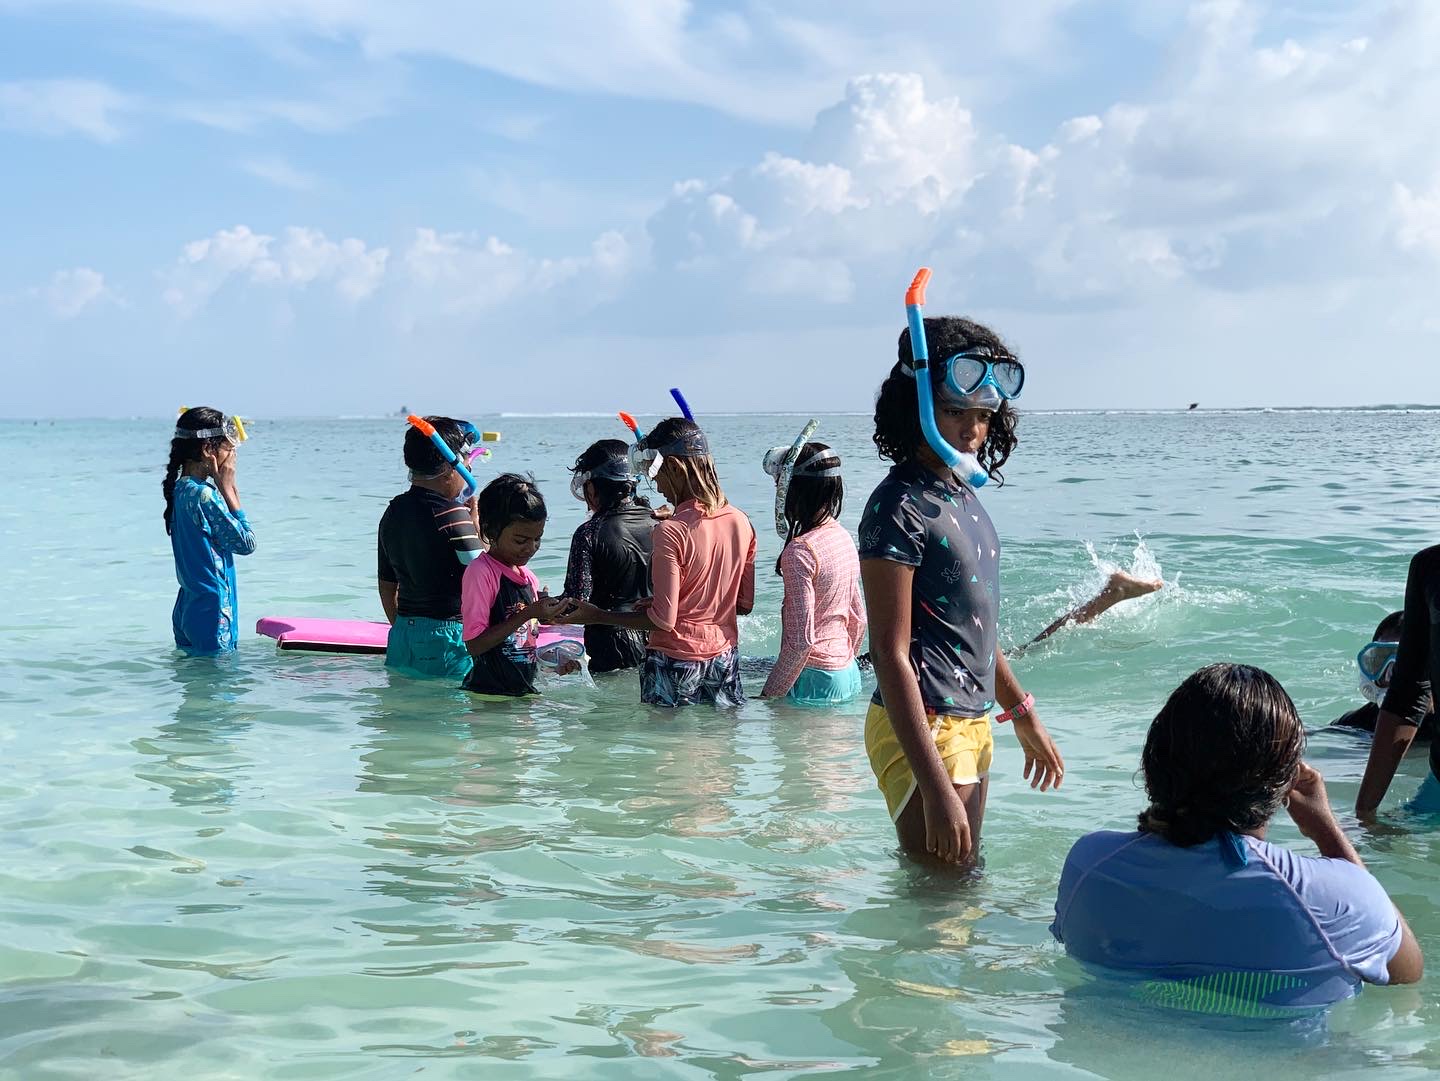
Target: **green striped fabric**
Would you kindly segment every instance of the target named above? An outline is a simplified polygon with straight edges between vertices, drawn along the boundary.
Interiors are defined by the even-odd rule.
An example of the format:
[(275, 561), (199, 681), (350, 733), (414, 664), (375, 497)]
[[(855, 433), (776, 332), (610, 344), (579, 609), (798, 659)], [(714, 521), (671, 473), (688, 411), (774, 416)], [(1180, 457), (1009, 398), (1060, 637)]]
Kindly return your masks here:
[(1154, 980), (1141, 983), (1136, 990), (1136, 997), (1147, 1004), (1199, 1013), (1247, 1018), (1280, 1018), (1311, 1013), (1310, 1009), (1266, 1004), (1264, 1000), (1275, 992), (1303, 986), (1304, 981), (1294, 976), (1254, 971), (1234, 971), (1181, 980)]

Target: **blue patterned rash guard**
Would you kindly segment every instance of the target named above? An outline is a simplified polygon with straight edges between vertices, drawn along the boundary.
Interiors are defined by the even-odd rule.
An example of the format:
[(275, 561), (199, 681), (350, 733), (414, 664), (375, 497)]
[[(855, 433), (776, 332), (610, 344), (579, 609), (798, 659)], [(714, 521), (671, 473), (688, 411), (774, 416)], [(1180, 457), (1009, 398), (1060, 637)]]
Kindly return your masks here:
[[(895, 466), (868, 499), (860, 527), (859, 558), (887, 560), (913, 567), (910, 660), (927, 714), (981, 717), (994, 705), (995, 663), (999, 601), (999, 540), (990, 518), (973, 490), (953, 476), (948, 483), (918, 463), (906, 463)], [(884, 706), (878, 686), (872, 701)]]
[(234, 651), (238, 645), (238, 608), (234, 556), (253, 553), (257, 541), (242, 509), (232, 513), (212, 482), (182, 475), (175, 484), (171, 539), (179, 589), (172, 617), (176, 646), (193, 657)]

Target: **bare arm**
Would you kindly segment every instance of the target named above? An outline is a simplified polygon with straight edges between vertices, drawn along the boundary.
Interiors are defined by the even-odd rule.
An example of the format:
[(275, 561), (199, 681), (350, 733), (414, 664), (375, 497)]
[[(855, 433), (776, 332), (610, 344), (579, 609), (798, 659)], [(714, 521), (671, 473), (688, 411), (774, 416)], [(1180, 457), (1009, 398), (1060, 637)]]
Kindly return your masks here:
[(1362, 818), (1371, 818), (1386, 794), (1399, 766), (1415, 737), (1418, 727), (1404, 722), (1394, 714), (1382, 709), (1378, 715), (1364, 775), (1356, 799), (1355, 813)]
[(398, 610), (398, 593), (399, 587), (397, 582), (391, 582), (383, 580), (378, 580), (378, 592), (382, 608), (388, 622), (393, 624), (397, 618)]
[(915, 778), (926, 816), (926, 850), (949, 862), (964, 862), (971, 853), (972, 843), (967, 814), (947, 772), (930, 731), (919, 687), (909, 656), (912, 621), (912, 593), (914, 567), (882, 559), (866, 559), (861, 564), (871, 635), (871, 656), (890, 723)]
[[(1031, 787), (1046, 791), (1052, 787), (1059, 788), (1063, 782), (1064, 764), (1062, 756), (1033, 707), (1028, 714), (1011, 722), (1026, 759), (1022, 776), (1030, 781)], [(1024, 692), (1010, 667), (1004, 653), (996, 646), (996, 699), (1004, 709), (1008, 710), (1019, 704), (1024, 698)]]
[(543, 595), (535, 601), (525, 606), (497, 624), (491, 625), (474, 638), (466, 640), (466, 648), (472, 657), (478, 657), (497, 647), (529, 621), (535, 619), (545, 622), (560, 614), (566, 603), (563, 598), (553, 598)]
[[(1319, 772), (1307, 763), (1302, 762), (1285, 804), (1300, 833), (1315, 843), (1321, 857), (1342, 860), (1363, 868), (1363, 862), (1334, 816), (1322, 778)], [(1417, 940), (1403, 915), (1395, 905), (1395, 912), (1400, 924), (1401, 942), (1396, 954), (1388, 962), (1387, 970), (1388, 982), (1398, 984), (1418, 982), (1423, 975), (1423, 955)]]
[(753, 611), (755, 596), (755, 562), (757, 539), (752, 526), (746, 558), (737, 598), (736, 615), (748, 615)]

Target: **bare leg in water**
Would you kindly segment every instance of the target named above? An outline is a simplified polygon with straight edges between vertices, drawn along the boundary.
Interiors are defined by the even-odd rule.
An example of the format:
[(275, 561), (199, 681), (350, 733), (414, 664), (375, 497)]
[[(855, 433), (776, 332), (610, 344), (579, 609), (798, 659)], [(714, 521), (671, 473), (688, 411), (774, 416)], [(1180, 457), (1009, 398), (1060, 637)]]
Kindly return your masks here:
[[(1005, 651), (1009, 658), (1021, 656), (1028, 648), (1049, 637), (1068, 624), (1082, 624), (1092, 621), (1118, 603), (1150, 594), (1161, 589), (1165, 583), (1159, 579), (1141, 579), (1122, 571), (1115, 571), (1110, 575), (1102, 589), (1091, 599), (1060, 616), (1038, 634), (1023, 645)], [(871, 663), (868, 652), (858, 658), (863, 666)]]
[(1141, 579), (1122, 571), (1112, 573), (1099, 593), (1088, 601), (1072, 609), (1061, 616), (1017, 650), (1007, 650), (1007, 655), (1012, 657), (1027, 648), (1047, 638), (1069, 623), (1080, 624), (1090, 622), (1118, 603), (1155, 592), (1163, 587), (1163, 581), (1159, 579)]

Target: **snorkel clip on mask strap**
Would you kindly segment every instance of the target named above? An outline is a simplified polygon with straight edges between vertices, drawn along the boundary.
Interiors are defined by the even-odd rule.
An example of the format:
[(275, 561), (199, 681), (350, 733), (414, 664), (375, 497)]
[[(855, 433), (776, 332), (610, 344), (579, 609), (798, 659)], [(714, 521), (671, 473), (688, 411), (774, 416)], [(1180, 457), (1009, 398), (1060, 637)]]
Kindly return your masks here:
[(989, 478), (974, 455), (957, 451), (940, 433), (935, 418), (934, 389), (929, 368), (929, 360), (923, 315), (926, 288), (931, 277), (930, 268), (922, 267), (917, 272), (905, 296), (906, 308), (913, 362), (911, 368), (916, 385), (920, 426), (929, 446), (947, 467), (959, 474), (973, 489), (983, 486)]

